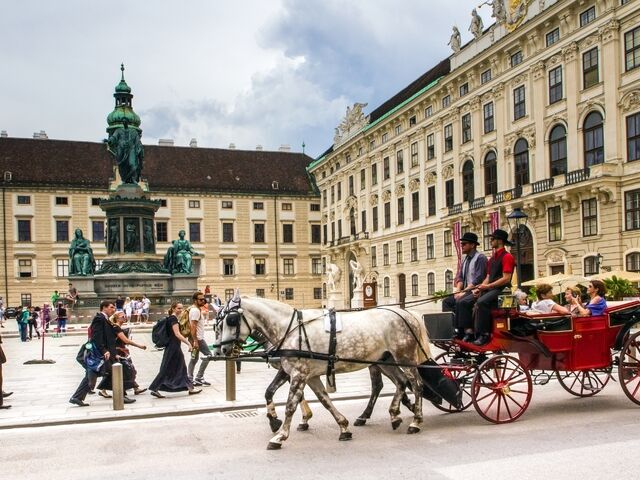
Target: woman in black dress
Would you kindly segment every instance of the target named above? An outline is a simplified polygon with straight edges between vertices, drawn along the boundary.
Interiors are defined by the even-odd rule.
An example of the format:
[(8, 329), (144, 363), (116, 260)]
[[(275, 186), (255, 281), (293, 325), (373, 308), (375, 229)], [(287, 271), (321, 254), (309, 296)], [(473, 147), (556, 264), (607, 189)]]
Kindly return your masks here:
[(167, 326), (169, 329), (169, 342), (164, 351), (159, 373), (149, 387), (151, 395), (157, 398), (165, 398), (159, 391), (176, 392), (188, 390), (190, 395), (200, 393), (202, 389), (195, 389), (187, 374), (187, 369), (184, 355), (181, 349), (181, 343), (187, 344), (189, 352), (193, 349), (188, 339), (180, 334), (178, 319), (182, 313), (183, 309), (183, 305), (178, 302), (174, 302), (169, 309), (169, 316)]

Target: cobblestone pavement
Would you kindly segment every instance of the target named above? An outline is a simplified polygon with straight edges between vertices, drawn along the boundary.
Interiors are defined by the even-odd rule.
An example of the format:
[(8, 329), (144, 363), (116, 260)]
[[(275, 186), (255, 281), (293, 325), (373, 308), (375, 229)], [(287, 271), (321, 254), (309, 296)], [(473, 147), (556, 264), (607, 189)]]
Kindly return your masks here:
[[(4, 401), (13, 408), (0, 411), (0, 429), (30, 426), (115, 420), (123, 418), (137, 418), (210, 412), (232, 409), (254, 408), (264, 405), (264, 391), (277, 372), (264, 363), (244, 362), (241, 373), (236, 376), (236, 401), (226, 401), (225, 382), (225, 362), (210, 362), (205, 377), (213, 386), (203, 388), (202, 394), (190, 396), (185, 392), (170, 394), (164, 399), (156, 399), (147, 392), (135, 397), (136, 403), (125, 406), (125, 410), (113, 411), (112, 400), (89, 394), (86, 400), (91, 406), (82, 408), (69, 404), (69, 399), (84, 375), (84, 371), (74, 358), (86, 336), (86, 326), (77, 326), (77, 330), (62, 337), (47, 336), (45, 340), (45, 359), (55, 360), (53, 365), (24, 365), (26, 361), (41, 358), (42, 343), (35, 338), (29, 342), (23, 344), (15, 334), (14, 322), (8, 321), (2, 332), (4, 349), (9, 361), (3, 367), (5, 391), (14, 391), (13, 395)], [(138, 373), (138, 383), (144, 388), (151, 382), (157, 373), (163, 353), (155, 349), (151, 342), (150, 326), (134, 327), (133, 334), (136, 341), (148, 345), (146, 351), (131, 347), (131, 354)], [(368, 369), (337, 376), (337, 392), (330, 396), (336, 399), (368, 397), (370, 390)], [(285, 402), (288, 390), (286, 384), (277, 393), (275, 399), (277, 403)], [(383, 393), (393, 393), (391, 382), (386, 382)], [(209, 327), (206, 340), (212, 344), (214, 334)], [(307, 388), (307, 398), (316, 400), (314, 394)], [(183, 347), (187, 361), (190, 356)], [(280, 407), (280, 417), (284, 413)]]

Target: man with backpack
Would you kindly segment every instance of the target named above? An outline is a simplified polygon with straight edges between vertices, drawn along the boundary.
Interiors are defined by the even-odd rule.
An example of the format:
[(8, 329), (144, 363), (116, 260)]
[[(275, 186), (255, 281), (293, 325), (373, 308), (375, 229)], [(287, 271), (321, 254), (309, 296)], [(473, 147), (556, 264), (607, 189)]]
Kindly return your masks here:
[[(204, 379), (204, 373), (209, 363), (212, 358), (212, 354), (205, 340), (204, 323), (205, 318), (202, 311), (202, 307), (206, 304), (206, 298), (202, 292), (198, 291), (192, 295), (193, 303), (189, 309), (184, 312), (180, 320), (180, 329), (182, 334), (183, 328), (187, 321), (190, 328), (189, 335), (189, 339), (192, 343), (193, 349), (191, 353), (191, 359), (188, 366), (188, 376), (195, 386), (210, 386), (211, 384)], [(195, 367), (198, 362), (199, 353), (202, 353), (203, 357), (197, 374), (195, 378), (193, 376)]]

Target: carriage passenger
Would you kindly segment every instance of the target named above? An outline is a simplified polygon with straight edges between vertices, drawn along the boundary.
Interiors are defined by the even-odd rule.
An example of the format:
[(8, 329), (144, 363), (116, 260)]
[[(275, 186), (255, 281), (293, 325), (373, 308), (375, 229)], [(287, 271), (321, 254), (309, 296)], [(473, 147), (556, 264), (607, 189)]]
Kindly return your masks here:
[(529, 315), (557, 313), (563, 315), (569, 315), (570, 313), (569, 309), (556, 303), (553, 299), (554, 295), (552, 289), (552, 285), (542, 283), (537, 285), (536, 286), (536, 293), (538, 300), (532, 304), (531, 309), (527, 314)]
[(508, 233), (501, 229), (496, 229), (490, 236), (493, 253), (488, 264), (488, 274), (484, 280), (473, 292), (474, 296), (478, 299), (476, 303), (476, 318), (475, 327), (476, 339), (473, 343), (478, 346), (485, 345), (490, 341), (492, 324), (491, 310), (498, 307), (498, 298), (503, 289), (511, 286), (511, 279), (515, 264), (514, 258), (504, 247), (513, 245), (508, 239)]
[(518, 309), (521, 313), (530, 310), (529, 300), (527, 293), (519, 289), (518, 289), (512, 294), (515, 298)]
[(450, 311), (455, 313), (454, 326), (456, 338), (472, 341), (474, 340), (472, 310), (476, 300), (471, 291), (470, 287), (480, 284), (484, 280), (487, 270), (487, 257), (483, 254), (476, 251), (479, 244), (477, 235), (468, 231), (460, 238), (461, 250), (464, 255), (457, 273), (454, 286), (454, 295), (450, 296), (443, 300), (443, 311)]
[(591, 300), (584, 306), (580, 303), (580, 299), (578, 297), (572, 296), (570, 302), (575, 309), (571, 310), (578, 316), (595, 316), (602, 315), (606, 312), (607, 304), (605, 299), (606, 289), (605, 284), (599, 280), (591, 280), (587, 286), (587, 293)]

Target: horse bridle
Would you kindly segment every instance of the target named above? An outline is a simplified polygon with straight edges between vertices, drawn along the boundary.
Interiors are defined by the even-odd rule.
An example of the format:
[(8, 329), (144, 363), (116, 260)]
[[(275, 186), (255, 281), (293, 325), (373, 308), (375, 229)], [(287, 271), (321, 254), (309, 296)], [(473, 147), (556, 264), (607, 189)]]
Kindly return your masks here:
[(221, 315), (218, 316), (221, 322), (225, 322), (231, 328), (235, 327), (235, 331), (234, 338), (229, 340), (224, 341), (220, 340), (216, 345), (221, 347), (225, 345), (232, 344), (237, 346), (241, 345), (245, 342), (240, 339), (240, 331), (242, 322), (244, 322), (250, 333), (252, 329), (245, 317), (243, 313), (243, 309), (241, 307), (241, 300), (238, 300), (238, 304), (231, 308), (225, 307)]

